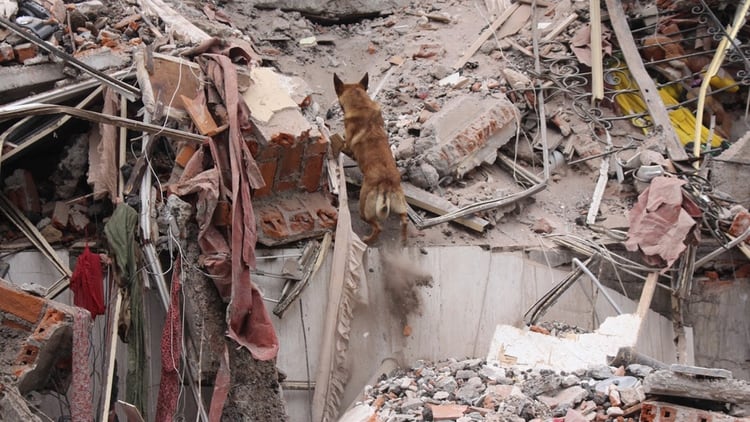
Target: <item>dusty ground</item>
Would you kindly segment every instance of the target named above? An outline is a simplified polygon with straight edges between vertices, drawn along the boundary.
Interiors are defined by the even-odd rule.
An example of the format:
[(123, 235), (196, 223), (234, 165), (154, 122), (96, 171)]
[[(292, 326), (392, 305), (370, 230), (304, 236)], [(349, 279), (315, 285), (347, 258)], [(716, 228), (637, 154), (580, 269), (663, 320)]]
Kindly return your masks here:
[[(401, 11), (389, 16), (347, 25), (329, 26), (316, 25), (295, 12), (272, 10), (244, 9), (236, 2), (225, 6), (237, 28), (250, 35), (259, 49), (279, 71), (304, 78), (312, 88), (318, 108), (312, 110), (325, 118), (332, 131), (341, 131), (342, 123), (332, 84), (332, 73), (337, 73), (346, 81), (358, 80), (366, 71), (370, 76), (370, 91), (380, 88), (376, 98), (382, 106), (394, 149), (413, 138), (405, 126), (416, 117), (429, 101), (442, 106), (459, 95), (498, 96), (502, 87), (488, 89), (488, 83), (504, 80), (501, 69), (510, 67), (525, 73), (534, 66), (532, 59), (492, 38), (471, 58), (471, 66), (462, 72), (471, 80), (465, 87), (455, 89), (438, 86), (438, 80), (452, 73), (449, 65), (455, 62), (486, 26), (491, 17), (482, 2), (417, 2), (409, 11), (423, 10), (451, 17), (452, 23), (429, 22)], [(587, 211), (598, 173), (598, 159), (591, 166), (557, 167), (547, 190), (513, 208), (482, 213), (483, 217), (497, 225), (481, 235), (454, 224), (444, 224), (419, 232), (412, 227), (411, 237), (416, 244), (486, 244), (496, 248), (540, 244), (531, 226), (540, 218), (547, 219), (555, 233), (577, 232), (575, 219)], [(463, 180), (442, 184), (434, 192), (460, 206), (483, 200), (504, 196), (521, 190), (508, 170), (495, 165), (485, 165), (469, 173)], [(613, 186), (602, 207), (603, 214), (623, 219), (626, 211), (622, 199), (631, 197), (628, 189)], [(555, 11), (540, 8), (539, 16), (549, 21), (572, 9), (571, 2), (561, 2)], [(313, 35), (331, 42), (311, 47), (300, 47), (297, 40)], [(412, 58), (422, 45), (432, 46), (439, 54), (431, 58)], [(396, 223), (387, 226), (384, 239), (396, 239)], [(394, 55), (406, 59), (401, 66), (393, 67), (389, 61)], [(528, 21), (516, 38), (530, 39)], [(361, 234), (368, 228), (354, 217), (355, 231)], [(558, 99), (547, 107), (553, 111), (566, 106)], [(478, 92), (471, 92), (472, 83), (482, 84)], [(516, 142), (529, 144), (530, 140), (522, 135)], [(541, 175), (541, 161), (537, 161), (535, 171)], [(514, 139), (508, 146), (508, 152), (513, 153)], [(350, 196), (356, 201), (357, 191)]]

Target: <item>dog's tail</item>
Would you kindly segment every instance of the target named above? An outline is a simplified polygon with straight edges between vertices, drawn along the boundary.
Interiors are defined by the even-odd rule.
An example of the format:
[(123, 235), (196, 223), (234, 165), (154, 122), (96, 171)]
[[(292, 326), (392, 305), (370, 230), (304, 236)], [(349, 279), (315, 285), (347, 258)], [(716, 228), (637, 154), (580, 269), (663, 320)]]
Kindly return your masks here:
[(381, 185), (378, 188), (376, 199), (375, 208), (377, 218), (382, 221), (386, 219), (390, 213), (390, 192)]

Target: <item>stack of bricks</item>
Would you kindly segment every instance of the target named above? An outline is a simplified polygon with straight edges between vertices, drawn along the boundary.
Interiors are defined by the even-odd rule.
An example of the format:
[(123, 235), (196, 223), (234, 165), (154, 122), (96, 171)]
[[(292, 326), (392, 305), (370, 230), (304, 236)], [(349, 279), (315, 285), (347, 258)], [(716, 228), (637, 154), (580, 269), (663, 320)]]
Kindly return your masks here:
[(259, 199), (270, 195), (292, 191), (315, 192), (320, 190), (324, 174), (323, 169), (328, 143), (326, 139), (312, 130), (303, 136), (295, 137), (276, 137), (271, 139), (266, 146), (254, 141), (249, 141), (248, 145), (261, 171), (266, 186), (256, 191), (254, 196)]

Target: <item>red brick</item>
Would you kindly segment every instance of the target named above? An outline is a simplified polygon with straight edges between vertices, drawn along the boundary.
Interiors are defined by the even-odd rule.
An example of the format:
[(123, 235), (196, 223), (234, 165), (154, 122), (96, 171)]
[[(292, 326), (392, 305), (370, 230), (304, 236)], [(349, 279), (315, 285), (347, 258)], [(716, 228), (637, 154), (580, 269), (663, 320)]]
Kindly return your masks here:
[[(24, 366), (29, 365), (35, 362), (39, 353), (39, 348), (33, 345), (27, 344), (20, 352), (16, 359), (16, 365), (20, 366)], [(23, 370), (20, 371), (23, 372)]]
[(301, 182), (301, 187), (308, 192), (313, 192), (319, 189), (324, 159), (322, 154), (305, 159), (304, 168), (300, 182)]
[(14, 51), (16, 57), (19, 62), (23, 63), (28, 60), (37, 56), (38, 52), (38, 48), (35, 44), (29, 43), (23, 43), (13, 47)]
[[(275, 145), (270, 145), (266, 146), (261, 146), (257, 147), (257, 153), (253, 154), (257, 162), (258, 161), (262, 161), (277, 160), (281, 153), (282, 147)], [(251, 147), (251, 151), (253, 150)]]
[(286, 179), (288, 180), (277, 180), (273, 188), (276, 193), (277, 193), (283, 192), (295, 189), (297, 186), (297, 180), (290, 180)]
[(315, 223), (310, 213), (306, 211), (304, 211), (293, 215), (290, 219), (290, 228), (293, 233), (298, 233), (310, 231), (314, 229)]
[(320, 224), (324, 228), (331, 229), (336, 227), (337, 221), (337, 216), (338, 218), (337, 212), (333, 209), (317, 209), (317, 216), (319, 220)]
[(270, 141), (274, 144), (286, 147), (290, 147), (295, 143), (296, 137), (290, 134), (286, 133), (277, 133), (272, 135)]
[(52, 328), (65, 320), (66, 314), (54, 308), (48, 308), (43, 318), (37, 327), (31, 338), (40, 341), (45, 341), (49, 339), (49, 336), (56, 332)]
[(44, 304), (43, 300), (27, 293), (6, 287), (6, 285), (0, 284), (0, 296), (3, 300), (0, 300), (0, 312), (8, 313), (31, 323), (34, 324), (39, 320)]
[(0, 43), (0, 63), (2, 63), (12, 61), (15, 59), (15, 54), (11, 45), (6, 43), (2, 43), (1, 45)]
[(327, 139), (320, 137), (311, 141), (307, 144), (305, 152), (305, 157), (310, 157), (326, 153), (329, 144)]
[(258, 163), (258, 166), (263, 177), (263, 179), (266, 185), (262, 188), (255, 190), (255, 197), (259, 198), (270, 194), (273, 188), (277, 165), (275, 161), (268, 162)]
[(290, 234), (283, 214), (277, 209), (270, 207), (260, 209), (260, 222), (262, 232), (269, 237), (278, 239), (286, 237)]
[(302, 161), (302, 156), (305, 144), (299, 143), (289, 148), (284, 148), (281, 153), (281, 156), (279, 172), (279, 177), (286, 177), (291, 176), (299, 172)]
[(54, 203), (54, 207), (51, 218), (53, 226), (61, 230), (66, 228), (68, 224), (70, 210), (68, 205), (64, 202), (58, 201)]

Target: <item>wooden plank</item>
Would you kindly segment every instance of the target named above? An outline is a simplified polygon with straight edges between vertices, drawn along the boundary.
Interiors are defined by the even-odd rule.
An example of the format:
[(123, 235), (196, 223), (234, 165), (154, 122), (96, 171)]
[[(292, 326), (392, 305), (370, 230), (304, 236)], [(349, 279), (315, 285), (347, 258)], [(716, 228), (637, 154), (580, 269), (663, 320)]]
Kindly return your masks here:
[(605, 0), (609, 15), (611, 25), (614, 31), (630, 72), (637, 84), (651, 116), (654, 126), (655, 132), (663, 135), (667, 152), (672, 161), (686, 161), (688, 157), (681, 144), (673, 128), (666, 109), (660, 97), (654, 82), (646, 70), (630, 29), (620, 0)]
[(216, 123), (204, 102), (199, 102), (183, 95), (179, 95), (183, 104), (191, 119), (196, 126), (198, 130), (202, 135), (213, 136), (219, 133), (219, 128)]
[(496, 34), (497, 39), (504, 39), (517, 33), (521, 29), (528, 24), (531, 13), (531, 5), (522, 4), (508, 19), (498, 30)]
[(481, 46), (520, 6), (518, 2), (509, 7), (478, 37), (464, 53), (458, 61), (453, 65), (453, 69), (458, 69), (462, 68)]
[(592, 71), (592, 106), (595, 102), (604, 99), (603, 66), (602, 31), (601, 20), (601, 0), (590, 0), (590, 40)]
[(750, 404), (750, 386), (745, 380), (714, 378), (700, 378), (678, 374), (668, 370), (659, 370), (648, 375), (643, 382), (644, 389), (647, 394), (661, 395), (710, 400), (723, 403)]
[[(459, 209), (447, 200), (423, 190), (409, 183), (403, 182), (402, 187), (408, 203), (414, 206), (438, 215), (443, 215)], [(489, 225), (488, 221), (475, 216), (470, 216), (466, 217), (460, 217), (454, 220), (455, 222), (478, 232), (483, 232), (485, 228)]]
[(641, 320), (641, 325), (645, 318), (650, 307), (656, 287), (656, 283), (659, 275), (658, 272), (653, 272), (648, 274), (644, 287), (642, 291), (636, 312), (636, 314)]
[(572, 23), (578, 19), (579, 15), (575, 13), (572, 13), (560, 22), (544, 36), (541, 40), (543, 42), (547, 42), (551, 41), (559, 35), (563, 31)]

